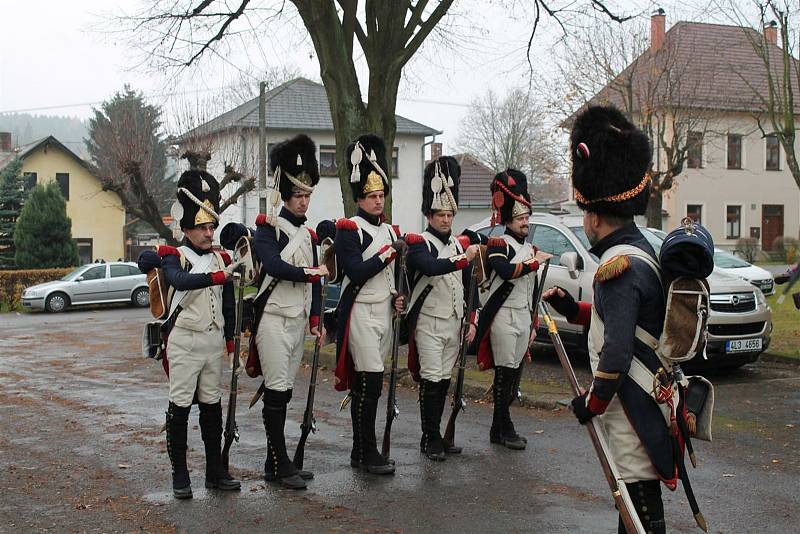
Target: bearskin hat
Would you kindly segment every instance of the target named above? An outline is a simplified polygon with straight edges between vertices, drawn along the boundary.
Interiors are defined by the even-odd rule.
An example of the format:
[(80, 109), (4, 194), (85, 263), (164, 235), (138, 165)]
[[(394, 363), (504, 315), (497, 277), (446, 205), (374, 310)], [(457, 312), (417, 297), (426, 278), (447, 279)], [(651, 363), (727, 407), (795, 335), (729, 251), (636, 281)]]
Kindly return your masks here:
[(422, 198), (422, 212), (426, 217), (436, 211), (447, 210), (456, 213), (458, 208), (458, 197), (461, 169), (457, 160), (451, 156), (442, 156), (428, 163), (424, 170)]
[[(300, 134), (275, 145), (270, 152), (270, 171), (277, 180), (277, 188), (283, 201), (290, 199), (295, 191), (311, 192), (319, 181), (319, 167), (316, 156), (316, 147), (314, 143), (307, 135)], [(279, 169), (279, 176), (275, 175)]]
[(219, 222), (220, 191), (218, 181), (209, 173), (202, 170), (189, 170), (182, 173), (177, 184), (178, 191), (177, 196), (178, 203), (173, 211), (173, 216), (180, 221), (180, 228), (185, 229), (191, 229), (198, 225), (212, 222), (217, 229)]
[(521, 171), (509, 168), (497, 174), (490, 185), (490, 190), (492, 194), (492, 224), (507, 223), (515, 217), (526, 213), (530, 214), (532, 210), (526, 175)]
[(572, 163), (572, 182), (578, 206), (587, 211), (627, 218), (645, 213), (650, 193), (650, 176), (648, 172), (651, 164), (652, 150), (648, 137), (633, 124), (615, 107), (594, 106), (588, 108), (577, 117), (570, 136), (570, 144)]
[(256, 231), (243, 224), (235, 222), (230, 222), (223, 227), (219, 236), (222, 247), (228, 250), (235, 250), (236, 245), (241, 237), (254, 237)]
[(354, 200), (365, 197), (368, 193), (382, 189), (387, 197), (390, 193), (391, 186), (388, 177), (389, 169), (387, 164), (385, 143), (381, 138), (373, 134), (366, 134), (359, 137), (346, 148), (346, 162), (348, 171), (350, 175), (350, 183)]

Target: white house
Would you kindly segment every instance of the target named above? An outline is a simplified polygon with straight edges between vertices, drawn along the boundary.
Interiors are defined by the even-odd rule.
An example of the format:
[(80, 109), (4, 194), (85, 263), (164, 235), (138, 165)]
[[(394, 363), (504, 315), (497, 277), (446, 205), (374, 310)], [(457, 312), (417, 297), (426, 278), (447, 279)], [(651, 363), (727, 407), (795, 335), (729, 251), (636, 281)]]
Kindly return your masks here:
[[(265, 93), (267, 154), (272, 145), (300, 133), (306, 133), (317, 144), (321, 178), (315, 190), (308, 215), (309, 224), (314, 226), (323, 218), (338, 218), (344, 215), (341, 190), (336, 171), (334, 130), (327, 96), (323, 85), (304, 78), (296, 78)], [(208, 171), (220, 180), (223, 175), (225, 166), (229, 165), (246, 176), (258, 176), (258, 133), (259, 101), (255, 98), (213, 119), (183, 135), (180, 141), (182, 148), (201, 144), (213, 157), (208, 163)], [(391, 173), (393, 181), (393, 224), (399, 224), (403, 231), (420, 232), (424, 226), (420, 210), (423, 172), (425, 160), (425, 149), (441, 131), (396, 115), (397, 128), (394, 146), (391, 151)], [(239, 199), (238, 203), (222, 213), (221, 227), (230, 221), (243, 222), (252, 227), (258, 213), (266, 210), (267, 188), (257, 180), (257, 188)], [(239, 187), (236, 183), (227, 185), (222, 193), (223, 201)]]

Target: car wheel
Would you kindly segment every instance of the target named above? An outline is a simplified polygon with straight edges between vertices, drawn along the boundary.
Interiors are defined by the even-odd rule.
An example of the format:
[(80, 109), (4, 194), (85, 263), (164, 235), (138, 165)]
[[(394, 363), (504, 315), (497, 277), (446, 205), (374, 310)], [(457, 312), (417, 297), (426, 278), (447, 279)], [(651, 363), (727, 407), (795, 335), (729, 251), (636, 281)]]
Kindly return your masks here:
[(132, 302), (134, 306), (143, 307), (148, 307), (150, 303), (149, 298), (149, 290), (146, 288), (137, 288), (132, 295)]
[(48, 312), (55, 313), (62, 312), (70, 305), (69, 298), (66, 294), (60, 292), (56, 292), (49, 295), (45, 302), (45, 308)]

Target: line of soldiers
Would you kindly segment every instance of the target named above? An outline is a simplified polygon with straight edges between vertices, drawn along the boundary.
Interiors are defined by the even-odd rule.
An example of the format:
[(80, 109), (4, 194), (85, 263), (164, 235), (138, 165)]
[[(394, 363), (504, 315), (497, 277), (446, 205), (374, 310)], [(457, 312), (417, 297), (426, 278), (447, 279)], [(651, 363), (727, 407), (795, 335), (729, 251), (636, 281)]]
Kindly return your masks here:
[[(511, 168), (497, 174), (490, 185), (493, 224), (503, 224), (505, 231), (489, 240), (470, 231), (454, 237), (451, 224), (458, 209), (459, 163), (446, 155), (431, 161), (424, 170), (422, 211), (429, 224), (422, 234), (406, 234), (384, 221), (384, 206), (391, 189), (384, 141), (373, 135), (362, 135), (346, 148), (346, 162), (357, 213), (352, 217), (322, 223), (317, 230), (332, 239), (336, 263), (326, 267), (318, 249), (320, 236), (307, 225), (306, 215), (319, 175), (315, 143), (305, 135), (299, 135), (275, 146), (269, 154), (274, 193), (268, 213), (257, 216), (254, 244), (262, 269), (255, 300), (252, 351), (263, 378), (263, 418), (266, 436), (265, 479), (293, 489), (305, 488), (314, 473), (298, 469), (288, 456), (284, 431), (287, 411), (304, 348), (304, 335), (324, 336), (320, 281), (326, 277), (342, 283), (337, 315), (335, 389), (349, 392), (352, 427), (351, 466), (375, 474), (394, 474), (395, 462), (378, 451), (375, 424), (384, 378), (384, 363), (393, 339), (392, 318), (407, 309), (409, 371), (419, 383), (421, 453), (438, 462), (462, 450), (441, 436), (441, 421), (462, 334), (472, 344), (481, 370), (494, 369), (491, 442), (520, 451), (528, 441), (517, 433), (509, 413), (538, 324), (533, 296), (541, 263), (550, 258), (527, 239), (531, 206), (526, 175)], [(218, 225), (219, 187), (212, 176), (202, 171), (185, 171), (178, 183), (178, 200), (184, 211), (179, 221), (185, 237), (182, 248), (160, 247), (166, 280), (182, 300), (167, 342), (170, 388), (167, 418), (167, 440), (176, 498), (192, 497), (186, 461), (187, 419), (194, 401), (200, 408), (200, 427), (206, 450), (206, 487), (229, 491), (241, 488), (220, 463), (222, 356), (232, 352), (234, 303), (230, 257), (212, 249), (213, 234)], [(650, 532), (664, 532), (659, 480), (674, 482), (674, 457), (657, 441), (664, 422), (651, 400), (624, 380), (633, 355), (644, 351), (634, 340), (634, 327), (639, 324), (657, 338), (663, 316), (663, 294), (648, 268), (634, 261), (629, 272), (621, 271), (596, 284), (595, 307), (575, 302), (561, 287), (547, 291), (544, 298), (571, 320), (585, 323), (594, 314), (589, 340), (595, 379), (587, 393), (573, 400), (574, 413), (583, 425), (595, 415), (605, 418), (614, 454)], [(573, 181), (580, 206), (586, 211), (584, 227), (598, 257), (613, 244), (628, 243), (654, 255), (631, 220), (644, 211), (650, 190), (646, 177), (651, 151), (648, 139), (620, 114), (611, 108), (592, 108), (578, 119), (572, 137)], [(481, 305), (468, 309), (471, 269), (480, 260), (486, 275), (480, 294)], [(407, 244), (407, 274), (396, 269), (400, 239)], [(397, 294), (398, 276), (408, 276), (410, 295)]]

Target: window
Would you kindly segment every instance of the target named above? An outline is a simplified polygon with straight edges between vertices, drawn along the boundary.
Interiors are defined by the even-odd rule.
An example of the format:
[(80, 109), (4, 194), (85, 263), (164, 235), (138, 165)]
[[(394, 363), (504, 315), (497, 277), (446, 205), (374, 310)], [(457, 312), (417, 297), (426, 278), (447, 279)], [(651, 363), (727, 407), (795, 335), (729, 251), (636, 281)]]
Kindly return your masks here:
[(741, 213), (742, 207), (737, 205), (738, 206), (727, 206), (726, 211), (726, 239), (737, 239), (741, 237)]
[(738, 134), (728, 134), (727, 139), (727, 169), (742, 169), (742, 136)]
[(766, 136), (765, 140), (766, 144), (766, 170), (780, 170), (780, 146), (778, 138), (774, 133)]
[(33, 189), (37, 184), (37, 172), (23, 172), (23, 188), (26, 193)]
[(79, 257), (82, 264), (87, 264), (92, 262), (93, 258), (93, 238), (77, 238), (75, 239), (78, 249)]
[(577, 252), (569, 239), (560, 231), (552, 227), (539, 225), (533, 225), (532, 239), (529, 239), (534, 245), (544, 252), (552, 254), (551, 265), (560, 265), (560, 256), (567, 252)]
[(58, 184), (61, 191), (62, 195), (67, 202), (69, 199), (69, 173), (56, 173), (56, 181)]
[(703, 132), (689, 131), (687, 135), (687, 166), (690, 168), (702, 168), (703, 154)]
[(688, 204), (686, 211), (686, 216), (692, 219), (696, 224), (702, 224), (702, 205)]
[(262, 213), (266, 213), (267, 211), (267, 198), (263, 197), (259, 199), (259, 212)]
[(111, 278), (122, 277), (127, 276), (138, 275), (142, 273), (138, 269), (128, 265), (110, 265), (110, 274)]
[(399, 162), (399, 147), (393, 147), (392, 151), (392, 155), (390, 165), (390, 178), (398, 178)]
[(102, 279), (106, 277), (106, 264), (93, 267), (84, 272), (82, 276), (84, 281), (95, 280)]
[(319, 164), (320, 176), (328, 176), (333, 177), (337, 176), (336, 151), (336, 147), (329, 145), (320, 145), (320, 153)]

